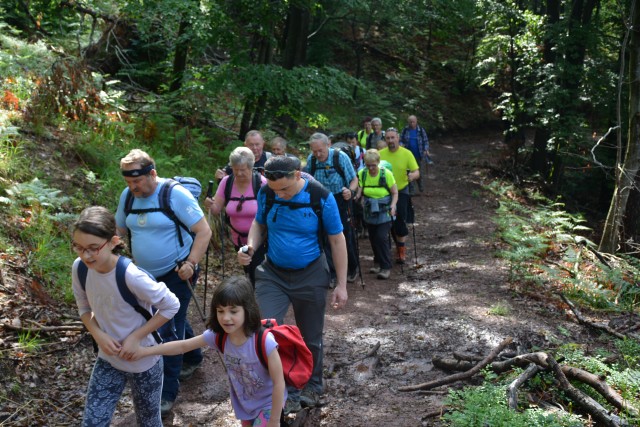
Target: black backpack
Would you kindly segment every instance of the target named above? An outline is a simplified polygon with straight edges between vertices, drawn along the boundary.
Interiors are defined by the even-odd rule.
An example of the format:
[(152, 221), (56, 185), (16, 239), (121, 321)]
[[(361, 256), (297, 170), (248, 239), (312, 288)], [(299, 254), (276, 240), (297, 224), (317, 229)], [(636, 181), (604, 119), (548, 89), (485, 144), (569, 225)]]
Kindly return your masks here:
[[(141, 306), (139, 304), (136, 298), (129, 288), (126, 282), (126, 271), (129, 265), (132, 261), (128, 258), (121, 255), (118, 259), (116, 266), (116, 281), (119, 292), (122, 298), (147, 320), (151, 319), (152, 314)], [(78, 279), (83, 290), (86, 290), (86, 281), (88, 272), (88, 268), (84, 262), (80, 261), (77, 268)], [(162, 343), (162, 340), (156, 330), (151, 333), (158, 344)], [(151, 279), (155, 281), (154, 277), (143, 269), (139, 267), (137, 268), (146, 273)]]
[(365, 168), (362, 173), (362, 185), (363, 189), (366, 187), (375, 188), (380, 187), (386, 189), (389, 194), (392, 194), (386, 180), (385, 170), (387, 170), (383, 167), (379, 167), (380, 177), (377, 185), (366, 185), (366, 181), (368, 170)]
[(355, 172), (358, 168), (358, 161), (354, 147), (350, 145), (345, 142), (339, 142), (332, 145), (332, 148), (339, 150), (343, 152), (348, 155)]
[[(339, 161), (340, 149), (334, 149), (333, 153), (333, 157), (332, 166), (325, 166), (326, 170), (332, 168), (336, 170), (336, 172), (340, 175), (345, 186), (348, 186), (349, 183), (345, 182), (346, 178), (344, 171), (341, 166)], [(309, 170), (309, 174), (315, 177), (315, 173), (317, 168), (317, 160), (315, 156), (311, 156), (311, 162)]]
[[(262, 186), (261, 175), (259, 171), (253, 169), (252, 175), (252, 179), (253, 197), (247, 197), (243, 196), (239, 197), (231, 197), (231, 193), (234, 181), (235, 181), (235, 176), (232, 174), (228, 176), (224, 190), (224, 198), (225, 196), (224, 209), (230, 201), (239, 201), (256, 200), (259, 191)], [(231, 224), (229, 216), (225, 214), (226, 222), (239, 236), (243, 237), (247, 237), (249, 233), (244, 233), (240, 232), (234, 228)]]
[[(157, 212), (161, 212), (169, 218), (176, 225), (176, 231), (181, 248), (185, 245), (180, 228), (182, 228), (193, 237), (194, 235), (186, 225), (180, 221), (173, 211), (170, 204), (170, 198), (172, 189), (177, 185), (182, 185), (190, 191), (197, 200), (201, 193), (201, 184), (196, 178), (175, 176), (173, 179), (166, 179), (163, 183), (158, 195), (159, 207), (155, 208), (141, 209), (132, 209), (134, 198), (128, 188), (124, 204), (124, 211), (125, 217), (132, 213), (137, 214)], [(131, 236), (128, 229), (129, 246), (131, 249)]]
[[(317, 181), (307, 181), (306, 191), (310, 194), (310, 202), (306, 203), (301, 203), (282, 200), (275, 200), (275, 192), (269, 187), (265, 185), (263, 189), (266, 195), (265, 207), (263, 211), (262, 222), (268, 227), (268, 214), (274, 204), (287, 206), (291, 209), (298, 209), (307, 207), (311, 207), (318, 219), (318, 241), (321, 251), (324, 249), (324, 231), (322, 219), (322, 201), (330, 194), (328, 190)], [(277, 210), (272, 221), (275, 222), (277, 218)]]

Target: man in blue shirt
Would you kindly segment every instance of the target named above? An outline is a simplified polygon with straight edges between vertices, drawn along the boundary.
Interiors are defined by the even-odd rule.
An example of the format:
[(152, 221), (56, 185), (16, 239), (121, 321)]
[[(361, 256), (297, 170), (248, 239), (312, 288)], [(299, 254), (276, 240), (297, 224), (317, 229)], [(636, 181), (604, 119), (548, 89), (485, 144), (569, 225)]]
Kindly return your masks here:
[[(348, 254), (348, 265), (347, 282), (355, 282), (358, 272), (358, 262), (355, 235), (351, 222), (354, 214), (353, 209), (352, 199), (358, 188), (358, 179), (352, 163), (348, 155), (340, 150), (331, 149), (328, 137), (322, 133), (314, 133), (310, 138), (309, 143), (312, 154), (308, 157), (305, 171), (311, 175), (333, 194), (339, 210), (346, 242)], [(332, 278), (335, 279), (335, 269), (332, 262), (331, 247), (326, 244), (325, 251), (332, 273)], [(334, 164), (338, 153), (338, 164)]]
[(407, 120), (407, 124), (400, 135), (400, 144), (411, 151), (420, 167), (420, 179), (418, 180), (418, 184), (420, 192), (424, 191), (423, 179), (426, 174), (424, 163), (431, 164), (433, 163), (430, 157), (429, 148), (429, 140), (425, 129), (418, 125), (417, 117), (414, 115), (410, 115)]
[[(145, 152), (134, 148), (120, 162), (120, 168), (127, 185), (121, 194), (116, 214), (118, 234), (123, 237), (130, 235), (131, 250), (135, 263), (153, 275), (158, 282), (163, 282), (180, 300), (180, 309), (173, 319), (158, 330), (164, 341), (170, 341), (193, 337), (193, 332), (187, 320), (187, 310), (192, 296), (189, 288), (185, 281), (195, 281), (197, 277), (197, 265), (203, 257), (210, 240), (211, 230), (202, 210), (190, 191), (180, 185), (173, 187), (170, 194), (170, 207), (181, 223), (190, 230), (193, 236), (166, 216), (164, 212), (154, 211), (125, 214), (125, 206), (128, 192), (133, 196), (132, 211), (152, 210), (159, 207), (159, 193), (166, 179), (158, 177), (153, 159)], [(177, 396), (179, 388), (179, 379), (183, 367), (191, 373), (202, 361), (202, 352), (198, 349), (180, 356), (164, 356), (164, 376), (161, 403), (161, 412), (163, 416), (169, 413)], [(182, 241), (176, 234), (181, 233)]]
[(284, 156), (274, 156), (265, 163), (265, 175), (268, 183), (260, 191), (258, 197), (258, 211), (250, 229), (246, 246), (238, 250), (238, 260), (241, 265), (249, 265), (255, 249), (261, 246), (266, 236), (268, 241), (267, 257), (256, 270), (255, 292), (262, 318), (274, 318), (281, 325), (291, 303), (296, 323), (313, 356), (314, 366), (311, 379), (302, 392), (289, 388), (289, 396), (285, 408), (285, 413), (296, 412), (301, 409), (301, 404), (307, 407), (318, 406), (323, 389), (323, 340), (324, 318), (330, 281), (330, 274), (325, 255), (322, 249), (324, 234), (330, 247), (337, 275), (337, 285), (332, 294), (330, 304), (335, 310), (344, 307), (348, 298), (346, 280), (347, 267), (345, 242), (339, 212), (332, 194), (315, 181), (309, 181), (301, 176), (296, 159)]

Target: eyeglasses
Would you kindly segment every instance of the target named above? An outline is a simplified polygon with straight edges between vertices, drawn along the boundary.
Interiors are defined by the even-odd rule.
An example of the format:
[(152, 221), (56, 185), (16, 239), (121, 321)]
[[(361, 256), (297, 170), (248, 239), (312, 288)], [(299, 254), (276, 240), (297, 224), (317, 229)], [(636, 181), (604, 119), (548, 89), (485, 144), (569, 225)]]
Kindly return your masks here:
[(397, 134), (398, 130), (396, 128), (392, 127), (391, 127), (387, 129), (386, 132), (391, 132), (389, 131), (396, 132)]
[(296, 171), (297, 170), (285, 171), (277, 170), (271, 171), (265, 170), (264, 172), (264, 176), (269, 180), (273, 181), (286, 177), (293, 176)]
[(240, 212), (242, 210), (242, 206), (245, 201), (245, 198), (243, 194), (239, 199), (237, 204), (236, 207), (236, 212)]
[(97, 247), (98, 248), (94, 247), (85, 248), (81, 246), (74, 242), (72, 242), (71, 246), (73, 251), (79, 255), (86, 253), (88, 257), (93, 257), (98, 255), (99, 253), (106, 245), (110, 240), (111, 239), (107, 239), (101, 246)]

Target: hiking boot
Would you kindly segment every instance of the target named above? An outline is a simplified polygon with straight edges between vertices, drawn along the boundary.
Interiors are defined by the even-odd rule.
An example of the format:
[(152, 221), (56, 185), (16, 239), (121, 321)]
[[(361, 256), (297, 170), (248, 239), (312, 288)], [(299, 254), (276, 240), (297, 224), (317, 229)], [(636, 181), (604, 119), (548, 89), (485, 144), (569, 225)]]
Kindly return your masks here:
[(300, 403), (302, 407), (312, 408), (316, 407), (320, 405), (320, 394), (312, 390), (306, 389), (302, 391), (300, 398)]
[(373, 274), (377, 274), (379, 273), (381, 269), (379, 265), (378, 264), (374, 264), (374, 266), (368, 271)]
[(182, 381), (188, 380), (200, 366), (202, 362), (199, 363), (194, 365), (184, 364), (182, 366), (179, 376), (179, 380)]
[(164, 417), (170, 414), (171, 410), (174, 405), (174, 401), (164, 400), (166, 399), (161, 399), (161, 403), (160, 407), (161, 417)]
[(389, 279), (390, 275), (390, 269), (381, 269), (377, 276), (378, 279), (385, 279), (383, 280)]
[(396, 263), (400, 264), (404, 264), (406, 259), (406, 247), (404, 246), (398, 246), (397, 249), (397, 256)]
[(287, 399), (284, 407), (283, 412), (285, 416), (290, 414), (292, 413), (296, 413), (302, 410), (302, 409), (300, 401), (296, 400)]
[(347, 282), (352, 283), (356, 281), (358, 274), (359, 270), (356, 268), (353, 273), (347, 275)]

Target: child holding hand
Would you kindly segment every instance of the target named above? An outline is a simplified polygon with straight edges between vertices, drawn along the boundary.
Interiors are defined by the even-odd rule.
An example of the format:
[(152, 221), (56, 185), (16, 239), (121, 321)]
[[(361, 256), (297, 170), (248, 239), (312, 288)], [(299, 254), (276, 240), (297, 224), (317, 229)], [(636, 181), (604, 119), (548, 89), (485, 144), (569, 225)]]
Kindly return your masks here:
[[(125, 284), (142, 308), (150, 312), (148, 320), (121, 296), (116, 277), (116, 272), (120, 257), (115, 252), (123, 246), (116, 232), (116, 223), (114, 215), (104, 207), (92, 206), (83, 210), (73, 227), (72, 248), (78, 255), (72, 267), (72, 287), (80, 318), (98, 345), (98, 353), (88, 386), (82, 427), (109, 426), (118, 401), (127, 383), (131, 386), (137, 422), (138, 426), (153, 427), (162, 427), (160, 405), (163, 375), (163, 360), (158, 356), (150, 356), (133, 361), (127, 360), (140, 345), (152, 346), (156, 344), (151, 333), (172, 318), (179, 309), (179, 300), (162, 282), (158, 283), (132, 263), (127, 264), (124, 274)], [(86, 275), (81, 282), (79, 271), (81, 264)], [(152, 306), (158, 310), (151, 316)]]
[(175, 341), (151, 347), (139, 347), (132, 358), (145, 357), (151, 355), (175, 355), (206, 346), (217, 349), (216, 336), (223, 333), (227, 334), (223, 357), (229, 379), (231, 403), (237, 418), (242, 421), (242, 426), (262, 426), (279, 427), (283, 407), (287, 396), (282, 366), (275, 339), (270, 332), (266, 332), (266, 353), (268, 357), (268, 370), (262, 365), (256, 352), (254, 335), (261, 329), (260, 313), (250, 281), (245, 276), (231, 276), (216, 288), (212, 298), (210, 315), (204, 334), (182, 341)]

